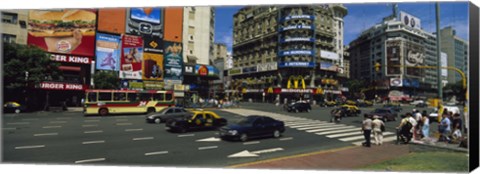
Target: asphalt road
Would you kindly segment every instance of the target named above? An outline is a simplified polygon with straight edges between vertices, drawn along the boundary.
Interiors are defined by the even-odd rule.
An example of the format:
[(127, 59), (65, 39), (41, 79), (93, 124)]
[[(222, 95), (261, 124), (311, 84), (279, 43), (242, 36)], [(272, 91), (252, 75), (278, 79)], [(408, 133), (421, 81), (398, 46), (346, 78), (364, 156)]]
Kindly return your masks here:
[[(267, 159), (355, 145), (351, 142), (358, 142), (364, 139), (358, 139), (362, 117), (351, 117), (343, 119), (340, 124), (328, 123), (331, 108), (324, 108), (314, 107), (311, 113), (288, 113), (271, 104), (245, 103), (238, 109), (213, 110), (231, 123), (250, 113), (257, 114), (271, 114), (287, 122), (286, 132), (278, 139), (273, 138), (257, 139), (244, 142), (219, 141), (217, 131), (201, 131), (182, 133), (173, 133), (166, 131), (164, 124), (146, 124), (144, 115), (123, 115), (103, 117), (84, 117), (82, 113), (68, 112), (47, 112), (12, 114), (4, 114), (2, 128), (3, 144), (3, 162), (10, 163), (67, 164), (112, 165), (165, 166), (200, 167), (221, 167)], [(394, 131), (399, 122), (387, 122), (387, 131)], [(370, 111), (374, 108), (362, 108), (362, 114)], [(412, 111), (407, 106), (403, 111)], [(346, 134), (340, 131), (350, 129)]]

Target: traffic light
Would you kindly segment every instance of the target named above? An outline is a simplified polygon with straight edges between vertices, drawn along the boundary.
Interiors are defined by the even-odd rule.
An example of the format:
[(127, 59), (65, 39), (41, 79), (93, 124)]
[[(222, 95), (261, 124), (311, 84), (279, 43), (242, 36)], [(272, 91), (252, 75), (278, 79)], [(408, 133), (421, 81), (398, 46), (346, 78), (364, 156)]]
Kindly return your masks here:
[(375, 67), (375, 71), (378, 72), (380, 71), (381, 65), (380, 63), (376, 62), (374, 66)]

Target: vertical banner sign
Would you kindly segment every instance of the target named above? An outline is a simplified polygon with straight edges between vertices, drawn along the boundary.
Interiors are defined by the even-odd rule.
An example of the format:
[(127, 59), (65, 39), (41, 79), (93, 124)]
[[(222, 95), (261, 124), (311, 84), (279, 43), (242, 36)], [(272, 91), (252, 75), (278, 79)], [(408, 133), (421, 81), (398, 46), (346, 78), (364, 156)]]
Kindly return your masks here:
[(144, 53), (143, 56), (143, 76), (142, 80), (163, 80), (163, 69), (164, 71), (163, 62), (163, 55), (159, 54), (151, 53)]
[(125, 20), (126, 14), (126, 9), (124, 8), (104, 8), (98, 10), (98, 22), (97, 20), (98, 26), (98, 31), (100, 31), (119, 34), (125, 34), (126, 18)]
[(145, 8), (130, 8), (127, 12), (127, 21), (126, 32), (130, 34), (139, 35), (150, 35), (158, 37), (163, 38), (163, 31), (162, 12), (161, 8), (154, 8), (149, 7)]
[(409, 68), (407, 67), (416, 66), (420, 66), (424, 65), (425, 56), (425, 52), (424, 47), (418, 44), (416, 44), (412, 42), (406, 42), (405, 45), (405, 51), (404, 55), (406, 55), (404, 59), (406, 67), (406, 73), (407, 75), (419, 77), (422, 76), (422, 70), (424, 69), (414, 68)]
[(92, 57), (94, 56), (94, 50), (96, 18), (96, 14), (94, 11), (69, 9), (71, 10), (29, 10), (28, 33), (27, 43), (30, 45), (35, 45), (50, 53), (71, 54)]
[(177, 82), (180, 81), (180, 84), (183, 79), (182, 72), (183, 67), (182, 48), (182, 43), (172, 42), (166, 42), (165, 40), (164, 44), (165, 48), (165, 61), (164, 59), (165, 74), (164, 79), (167, 80), (172, 80)]
[(122, 50), (121, 67), (119, 77), (125, 79), (142, 79), (142, 69), (143, 47), (143, 41), (141, 37), (137, 36), (124, 35), (122, 41)]
[(386, 68), (387, 70), (386, 75), (398, 75), (402, 72), (401, 71), (400, 64), (401, 66), (400, 60), (402, 56), (401, 47), (401, 43), (403, 43), (399, 40), (388, 40), (390, 41), (386, 41), (386, 60)]
[(120, 59), (121, 55), (120, 42), (121, 40), (120, 36), (101, 33), (97, 33), (96, 38), (96, 69), (101, 70), (108, 70), (119, 71), (120, 69)]

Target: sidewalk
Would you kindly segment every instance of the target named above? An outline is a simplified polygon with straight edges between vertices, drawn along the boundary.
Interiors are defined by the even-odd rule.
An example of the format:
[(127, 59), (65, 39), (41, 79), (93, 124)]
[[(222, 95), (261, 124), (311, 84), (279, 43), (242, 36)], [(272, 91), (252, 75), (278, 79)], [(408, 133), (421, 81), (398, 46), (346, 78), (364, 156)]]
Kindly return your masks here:
[(355, 169), (372, 164), (378, 163), (383, 161), (390, 160), (409, 154), (410, 150), (409, 145), (396, 145), (393, 143), (387, 143), (380, 146), (373, 145), (369, 148), (361, 146), (352, 146), (336, 149), (292, 156), (249, 163), (231, 166), (231, 168), (244, 168), (267, 169), (299, 169), (308, 170), (329, 169), (344, 170)]

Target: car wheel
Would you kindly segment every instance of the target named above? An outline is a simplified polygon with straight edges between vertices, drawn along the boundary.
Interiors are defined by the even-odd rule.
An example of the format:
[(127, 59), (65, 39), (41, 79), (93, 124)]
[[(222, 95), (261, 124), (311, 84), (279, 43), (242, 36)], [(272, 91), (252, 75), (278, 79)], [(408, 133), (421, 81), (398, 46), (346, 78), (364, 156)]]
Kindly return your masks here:
[(273, 137), (276, 138), (280, 137), (281, 135), (280, 131), (279, 130), (275, 130), (273, 133)]
[(159, 118), (155, 118), (154, 121), (156, 124), (160, 124), (161, 123), (161, 119)]
[(108, 109), (104, 108), (103, 108), (99, 110), (99, 115), (102, 116), (107, 116), (108, 114)]
[(179, 130), (180, 133), (184, 133), (188, 131), (187, 130), (185, 127), (180, 127)]
[(21, 112), (20, 109), (15, 109), (15, 113), (19, 114)]
[(248, 138), (247, 134), (244, 133), (240, 135), (240, 141), (244, 142), (248, 140)]
[(311, 109), (307, 109), (307, 112), (310, 113)]
[(295, 113), (298, 113), (300, 111), (297, 109), (295, 109)]

